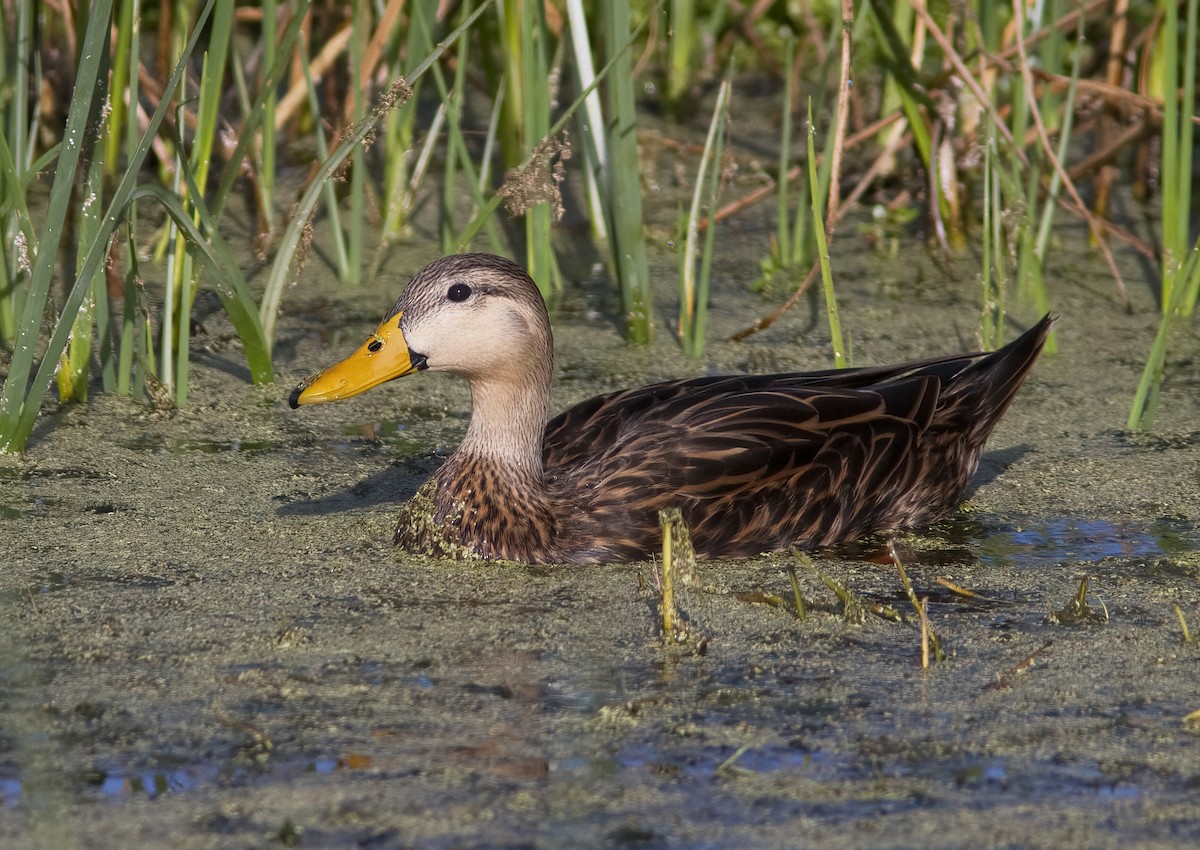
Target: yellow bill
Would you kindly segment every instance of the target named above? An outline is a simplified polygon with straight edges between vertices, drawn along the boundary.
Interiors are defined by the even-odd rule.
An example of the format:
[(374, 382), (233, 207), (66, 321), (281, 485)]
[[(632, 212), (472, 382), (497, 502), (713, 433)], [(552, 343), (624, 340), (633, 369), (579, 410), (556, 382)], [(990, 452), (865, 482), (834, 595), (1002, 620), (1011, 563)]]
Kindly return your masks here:
[(327, 368), (301, 383), (289, 397), (290, 407), (295, 408), (302, 404), (320, 403), (352, 397), (390, 380), (408, 375), (425, 368), (425, 358), (411, 352), (399, 327), (400, 313), (382, 323), (360, 348), (344, 360)]

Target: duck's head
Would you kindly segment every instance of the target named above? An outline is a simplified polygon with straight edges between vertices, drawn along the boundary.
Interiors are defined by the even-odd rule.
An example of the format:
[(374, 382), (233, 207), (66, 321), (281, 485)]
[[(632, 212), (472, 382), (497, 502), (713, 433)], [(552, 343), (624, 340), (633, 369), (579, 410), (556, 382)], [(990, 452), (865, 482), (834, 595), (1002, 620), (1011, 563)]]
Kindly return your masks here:
[(545, 305), (535, 284), (519, 266), (505, 258), (484, 254), (464, 254), (445, 257), (426, 266), (414, 278), (375, 332), (352, 355), (301, 383), (288, 398), (291, 407), (352, 397), (387, 381), (426, 369), (449, 372), (465, 377), (472, 383), (528, 383), (533, 375), (549, 377), (552, 360), (551, 332)]

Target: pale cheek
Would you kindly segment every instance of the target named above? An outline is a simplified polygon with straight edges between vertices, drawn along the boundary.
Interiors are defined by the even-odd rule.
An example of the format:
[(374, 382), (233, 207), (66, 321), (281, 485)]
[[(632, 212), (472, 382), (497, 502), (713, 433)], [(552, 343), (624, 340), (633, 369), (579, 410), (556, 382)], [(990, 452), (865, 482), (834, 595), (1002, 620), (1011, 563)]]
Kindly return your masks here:
[(485, 375), (494, 375), (517, 368), (530, 356), (530, 328), (525, 318), (513, 311), (493, 310), (464, 310), (437, 322), (426, 321), (413, 328), (401, 326), (411, 350), (426, 356), (429, 368), (458, 374), (468, 378)]

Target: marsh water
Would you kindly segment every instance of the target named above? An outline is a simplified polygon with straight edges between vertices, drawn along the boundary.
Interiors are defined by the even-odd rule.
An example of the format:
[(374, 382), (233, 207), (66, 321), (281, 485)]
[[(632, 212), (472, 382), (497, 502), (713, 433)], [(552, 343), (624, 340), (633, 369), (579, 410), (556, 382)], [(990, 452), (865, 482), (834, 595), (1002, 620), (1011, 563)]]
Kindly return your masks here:
[[(25, 456), (0, 460), (0, 517), (6, 562), (0, 572), (0, 846), (15, 847), (739, 848), (744, 847), (1177, 847), (1200, 842), (1200, 728), (1187, 717), (1200, 708), (1200, 644), (1183, 642), (1182, 619), (1200, 637), (1200, 345), (1194, 323), (1176, 330), (1155, 429), (1135, 436), (1122, 425), (1157, 319), (1152, 270), (1121, 254), (1133, 310), (1127, 313), (1099, 256), (1085, 251), (1082, 227), (1062, 225), (1049, 270), (1059, 352), (1044, 357), (993, 436), (964, 508), (938, 527), (898, 538), (898, 551), (948, 656), (923, 672), (918, 629), (881, 539), (813, 556), (817, 568), (871, 606), (890, 606), (906, 616), (901, 624), (871, 613), (853, 622), (816, 572), (785, 557), (701, 564), (704, 586), (681, 598), (693, 639), (668, 645), (659, 633), (655, 563), (582, 568), (445, 562), (406, 557), (389, 544), (396, 508), (455, 445), (469, 417), (465, 386), (446, 376), (420, 374), (342, 403), (292, 412), (285, 401), (294, 382), (359, 345), (411, 274), (436, 256), (431, 226), (385, 256), (384, 273), (357, 290), (336, 289), (316, 254), (283, 302), (273, 387), (250, 386), (238, 346), (216, 302), (200, 301), (190, 405), (170, 414), (99, 393), (85, 406), (46, 413)], [(770, 330), (737, 344), (724, 340), (785, 297), (747, 291), (767, 244), (768, 210), (754, 208), (719, 229), (709, 350), (699, 362), (682, 357), (669, 329), (675, 306), (674, 201), (659, 199), (651, 226), (659, 324), (649, 350), (627, 348), (616, 325), (617, 300), (577, 233), (563, 231), (566, 289), (555, 305), (557, 407), (637, 382), (710, 372), (828, 368), (828, 331), (820, 302), (805, 299)], [(948, 264), (911, 232), (897, 248), (845, 223), (832, 257), (854, 361), (864, 365), (977, 348), (978, 263), (969, 253)], [(685, 187), (667, 152), (646, 178), (650, 197)], [(787, 567), (795, 564), (809, 614), (795, 617)], [(1037, 317), (1029, 305), (1014, 304), (1008, 338)], [(1066, 610), (1086, 577), (1086, 609)], [(978, 594), (955, 594), (939, 578)]]

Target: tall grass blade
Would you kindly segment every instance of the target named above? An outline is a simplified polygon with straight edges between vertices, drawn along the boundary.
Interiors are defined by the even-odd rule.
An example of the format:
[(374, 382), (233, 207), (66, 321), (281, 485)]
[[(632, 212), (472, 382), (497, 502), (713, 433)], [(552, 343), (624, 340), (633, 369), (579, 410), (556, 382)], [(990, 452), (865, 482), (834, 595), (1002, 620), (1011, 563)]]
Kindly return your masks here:
[[(330, 222), (330, 238), (333, 243), (333, 256), (339, 279), (345, 281), (351, 277), (349, 253), (341, 219), (341, 213), (333, 182), (329, 181), (324, 184), (325, 203)], [(301, 41), (297, 46), (297, 52), (305, 81), (310, 110), (315, 119), (320, 114), (320, 108), (315, 85), (312, 78), (310, 62), (306, 45)], [(316, 138), (318, 158), (323, 161), (329, 157), (327, 138), (322, 121), (314, 120), (314, 133)]]
[[(277, 100), (276, 87), (264, 81), (262, 93), (262, 126), (260, 152), (261, 169), (258, 178), (260, 186), (260, 209), (269, 232), (274, 231), (274, 209), (276, 166), (275, 149), (277, 143), (275, 121)], [(276, 39), (278, 34), (277, 25), (278, 9), (277, 0), (261, 0), (262, 22), (263, 67), (269, 71), (275, 66), (278, 54)]]
[[(292, 51), (296, 43), (310, 5), (310, 0), (293, 0), (292, 17), (278, 45), (276, 60), (262, 80), (262, 87), (249, 112), (245, 115), (238, 134), (238, 141), (229, 157), (227, 166), (222, 172), (218, 186), (209, 203), (209, 208), (214, 216), (219, 217), (224, 208), (225, 201), (241, 173), (240, 165), (244, 162), (252, 149), (266, 110), (266, 102), (273, 94), (274, 87), (278, 85), (291, 66)], [(193, 37), (200, 29), (199, 21), (193, 31)]]
[[(486, 165), (489, 161), (489, 143), (485, 141), (483, 157), (484, 169), (477, 171), (474, 157), (467, 143), (461, 120), (466, 102), (469, 39), (460, 39), (455, 68), (455, 79), (453, 89), (449, 89), (440, 68), (434, 65), (433, 74), (442, 104), (428, 133), (428, 138), (414, 170), (414, 178), (423, 173), (431, 156), (441, 125), (446, 124), (447, 148), (445, 174), (443, 180), (443, 219), (441, 231), (443, 253), (451, 253), (457, 250), (458, 236), (453, 230), (452, 211), (457, 198), (458, 181), (454, 178), (460, 168), (474, 204), (473, 214), (488, 204), (483, 191), (486, 184)], [(491, 250), (496, 253), (502, 253), (502, 241), (494, 220), (489, 216), (484, 223)], [(493, 132), (497, 126), (499, 110), (494, 108), (489, 123), (488, 141), (494, 139)], [(505, 89), (502, 84), (497, 90), (497, 99), (503, 99)]]
[(221, 237), (215, 221), (198, 192), (189, 168), (182, 171), (197, 202), (190, 210), (185, 208), (177, 195), (156, 184), (145, 184), (129, 193), (128, 204), (146, 198), (157, 201), (185, 237), (184, 243), (191, 256), (201, 260), (212, 272), (211, 287), (218, 296), (242, 342), (252, 380), (257, 383), (270, 382), (274, 378), (266, 336), (261, 326), (253, 296), (231, 251)]
[[(816, 132), (812, 114), (812, 99), (808, 98), (808, 117), (807, 150), (814, 230), (821, 272), (827, 314), (831, 335), (835, 367), (842, 368), (850, 366), (843, 340), (830, 263), (824, 218), (822, 210), (825, 199), (821, 191), (816, 168), (815, 138)], [(831, 159), (826, 151), (826, 162)]]
[[(1194, 155), (1192, 114), (1195, 108), (1196, 42), (1197, 35), (1197, 0), (1188, 0), (1183, 64), (1181, 68), (1178, 53), (1179, 30), (1178, 3), (1164, 0), (1159, 5), (1166, 17), (1158, 35), (1159, 49), (1155, 58), (1161, 77), (1159, 83), (1164, 101), (1161, 150), (1162, 260), (1161, 307), (1165, 318), (1176, 305), (1173, 295), (1176, 285), (1182, 285), (1180, 273), (1185, 261), (1185, 253), (1189, 240), (1191, 209), (1192, 163)], [(1192, 300), (1177, 305), (1184, 315), (1191, 315), (1196, 302)], [(1181, 82), (1183, 88), (1181, 101), (1178, 93)]]
[(581, 0), (566, 0), (573, 60), (572, 65), (578, 89), (589, 91), (584, 100), (584, 114), (579, 121), (585, 188), (590, 213), (589, 220), (593, 236), (598, 241), (608, 240), (608, 234), (601, 188), (608, 162), (606, 138), (603, 132), (604, 124), (599, 94), (594, 87), (596, 77), (587, 21)]
[[(519, 49), (519, 77), (513, 78), (520, 84), (522, 159), (533, 153), (541, 141), (549, 137), (550, 115), (550, 99), (546, 90), (549, 73), (547, 54), (549, 37), (543, 3), (532, 0), (509, 0), (505, 5), (515, 3), (519, 8), (514, 15), (520, 28)], [(524, 214), (527, 264), (527, 270), (544, 295), (561, 289), (561, 277), (552, 249), (552, 209), (548, 203), (537, 203)]]
[[(386, 245), (401, 236), (408, 224), (408, 216), (411, 211), (415, 187), (419, 182), (415, 175), (410, 175), (408, 165), (409, 152), (413, 143), (417, 110), (404, 109), (391, 111), (384, 121), (385, 133), (384, 189), (385, 206), (381, 245)], [(408, 24), (404, 39), (403, 62), (415, 63), (415, 57), (427, 56), (434, 48), (433, 23), (439, 4), (438, 0), (414, 0), (408, 3)], [(415, 97), (419, 97), (420, 81), (409, 76)], [(393, 67), (400, 68), (402, 59), (396, 58)], [(470, 7), (464, 7), (463, 16), (472, 14)], [(401, 73), (409, 71), (406, 66)], [(377, 258), (384, 252), (378, 251)]]
[(79, 293), (72, 306), (70, 297), (60, 320), (61, 342), (48, 348), (33, 386), (29, 384), (37, 341), (73, 193), (75, 177), (85, 142), (89, 122), (99, 104), (100, 73), (107, 67), (102, 58), (107, 52), (112, 0), (96, 0), (92, 6), (81, 46), (79, 63), (57, 168), (18, 329), (16, 345), (0, 398), (0, 451), (21, 451), (24, 446), (53, 369), (66, 343), (69, 330), (83, 297), (83, 288), (76, 282), (71, 294)]
[[(791, 240), (790, 205), (789, 195), (792, 129), (793, 121), (795, 45), (795, 35), (789, 30), (785, 35), (785, 78), (784, 83), (782, 124), (777, 184), (777, 208), (776, 245), (773, 253), (780, 267), (787, 268), (797, 265), (802, 258), (802, 250), (794, 256)], [(799, 204), (796, 215), (803, 215), (804, 204)], [(767, 274), (774, 274), (773, 262)]]
[(1174, 300), (1168, 307), (1168, 311), (1161, 319), (1136, 391), (1126, 425), (1132, 431), (1152, 426), (1157, 410), (1161, 386), (1165, 373), (1167, 346), (1174, 320), (1183, 316), (1182, 306), (1190, 301), (1194, 303), (1200, 295), (1200, 239), (1198, 239), (1182, 268), (1172, 295)]
[[(63, 355), (57, 375), (60, 402), (87, 402), (90, 371), (93, 327), (97, 325), (102, 346), (108, 346), (107, 329), (108, 309), (105, 273), (99, 268), (83, 285), (90, 288), (90, 295), (85, 298), (74, 320), (67, 350)], [(102, 217), (104, 170), (103, 151), (106, 145), (107, 124), (95, 114), (87, 141), (88, 153), (76, 223), (78, 244), (87, 245), (96, 239)], [(107, 62), (103, 60), (100, 75), (101, 87), (97, 102), (102, 103), (108, 99)], [(116, 377), (111, 364), (101, 356), (101, 363), (105, 365), (103, 378), (106, 389), (111, 389)], [(84, 256), (80, 252), (76, 257), (77, 266), (82, 267)]]
[[(592, 81), (562, 113), (546, 134), (548, 139), (556, 138), (573, 119), (577, 111), (606, 79), (618, 63), (626, 58), (627, 51), (646, 26), (645, 19), (627, 38), (620, 50), (615, 50), (607, 62)], [(456, 240), (458, 251), (467, 250), (471, 242), (488, 221), (504, 198), (499, 194), (493, 194), (482, 207)], [(605, 194), (605, 217), (611, 216), (614, 200)], [(529, 157), (517, 170), (525, 170), (529, 165), (533, 157)], [(489, 140), (493, 135), (493, 129), (499, 123), (494, 119), (489, 129)], [(610, 183), (606, 173), (604, 185), (606, 192)], [(488, 157), (484, 156), (484, 173), (486, 173)], [(636, 231), (641, 239), (641, 227)], [(484, 152), (491, 148), (487, 145)], [(640, 211), (640, 193), (638, 197)]]
[[(26, 195), (26, 184), (39, 168), (28, 169), (21, 173), (3, 132), (0, 132), (0, 220), (3, 224), (4, 239), (0, 241), (0, 257), (4, 274), (0, 290), (0, 340), (15, 340), (18, 332), (17, 316), (24, 302), (24, 290), (32, 269), (31, 256), (36, 251), (37, 237), (33, 226)], [(48, 155), (42, 158), (49, 164), (56, 156), (62, 145), (56, 145)]]
[[(364, 259), (365, 229), (365, 200), (366, 184), (365, 151), (361, 143), (352, 150), (349, 171), (348, 224), (348, 276), (343, 281), (353, 287), (361, 283)], [(366, 80), (361, 78), (361, 71), (366, 50), (370, 25), (370, 8), (367, 0), (353, 0), (351, 5), (352, 13), (350, 48), (350, 70), (359, 80), (359, 85), (352, 86), (350, 115), (352, 122), (356, 124), (362, 121), (367, 112), (366, 95)]]
[(986, 350), (993, 350), (1001, 345), (1006, 309), (1007, 271), (1007, 249), (1003, 226), (1003, 198), (1001, 187), (999, 153), (993, 115), (989, 113), (986, 123), (984, 152), (985, 156), (983, 179), (982, 271), (981, 275), (983, 287), (981, 319), (981, 345)]
[[(1058, 146), (1055, 154), (1060, 162), (1066, 162), (1074, 118), (1074, 110), (1085, 44), (1084, 37), (1084, 15), (1078, 17), (1078, 26), (1066, 101), (1062, 108), (1062, 115)], [(1037, 236), (1036, 249), (1037, 255), (1044, 268), (1050, 234), (1058, 199), (1062, 186), (1061, 171), (1053, 168)], [(1046, 101), (1042, 101), (1043, 115), (1049, 107)], [(1058, 103), (1053, 114), (1057, 115)], [(1043, 298), (1048, 301), (1043, 292)]]
[(690, 357), (699, 357), (704, 348), (711, 269), (712, 249), (716, 225), (711, 219), (705, 233), (702, 256), (697, 264), (699, 225), (704, 208), (711, 214), (716, 209), (721, 177), (721, 160), (728, 117), (728, 107), (731, 85), (728, 75), (719, 89), (703, 152), (698, 167), (691, 206), (687, 220), (680, 274), (680, 311), (678, 332), (685, 353)]
[(632, 61), (628, 50), (630, 35), (629, 6), (623, 2), (604, 3), (601, 15), (605, 43), (613, 70), (606, 83), (608, 108), (606, 131), (610, 160), (606, 183), (608, 201), (607, 222), (621, 295), (627, 340), (636, 344), (648, 344), (651, 334), (651, 302), (648, 267), (644, 240), (642, 205), (636, 133), (637, 119), (633, 88)]
[[(108, 255), (108, 243), (133, 200), (139, 171), (159, 130), (190, 57), (203, 31), (216, 0), (207, 0), (196, 19), (193, 31), (163, 90), (163, 94), (111, 197), (94, 242), (80, 248), (85, 256), (80, 275), (68, 293), (37, 372), (30, 378), (40, 323), (46, 303), (51, 275), (55, 264), (72, 187), (79, 162), (79, 149), (97, 90), (101, 51), (111, 22), (112, 0), (97, 0), (92, 6), (80, 53), (83, 58), (79, 66), (67, 120), (63, 147), (54, 179), (13, 360), (0, 397), (0, 451), (22, 451), (30, 435), (51, 378), (69, 338), (72, 321), (89, 289), (80, 283), (96, 272)], [(250, 366), (254, 380), (271, 380), (270, 362)]]
[(697, 42), (694, 0), (671, 0), (669, 10), (667, 88), (667, 106), (672, 113), (679, 115), (688, 97), (694, 65), (692, 58)]
[[(1173, 182), (1178, 185), (1179, 197), (1177, 204), (1181, 218), (1176, 224), (1177, 231), (1175, 237), (1181, 247), (1187, 244), (1192, 210), (1191, 198), (1193, 167), (1195, 153), (1194, 142), (1195, 125), (1192, 119), (1196, 106), (1197, 42), (1200, 38), (1200, 1), (1188, 0), (1185, 34), (1185, 53), (1182, 71), (1183, 83), (1182, 103), (1185, 111), (1180, 124), (1179, 158), (1176, 167), (1179, 179)], [(1182, 302), (1181, 311), (1184, 316), (1192, 316), (1200, 296), (1200, 292), (1193, 284)], [(1192, 278), (1181, 276), (1176, 279), (1175, 285), (1186, 285)]]
[[(11, 54), (5, 49), (0, 72), (11, 81), (9, 91), (0, 95), (4, 121), (0, 129), (0, 142), (5, 150), (0, 177), (0, 233), (3, 237), (0, 251), (3, 255), (3, 277), (0, 281), (0, 341), (14, 341), (18, 334), (17, 316), (21, 309), (22, 297), (22, 283), (29, 275), (28, 260), (31, 244), (27, 205), (24, 200), (23, 179), (28, 170), (28, 143), (32, 138), (31, 126), (33, 122), (28, 95), (30, 88), (29, 68), (36, 54), (33, 50), (33, 13), (38, 4), (20, 1), (12, 8), (13, 22), (11, 34), (4, 32), (4, 49), (10, 44), (13, 49)], [(0, 22), (8, 23), (8, 12), (0, 16)]]

